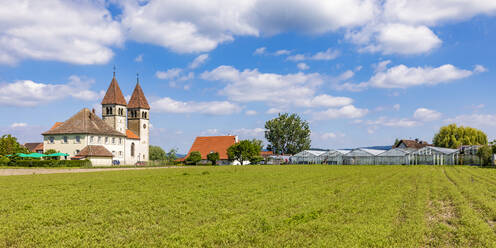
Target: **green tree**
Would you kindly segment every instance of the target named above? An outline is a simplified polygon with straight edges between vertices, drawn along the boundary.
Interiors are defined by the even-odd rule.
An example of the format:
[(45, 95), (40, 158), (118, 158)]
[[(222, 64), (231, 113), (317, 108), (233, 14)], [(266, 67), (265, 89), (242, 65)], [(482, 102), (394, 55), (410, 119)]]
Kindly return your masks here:
[(158, 146), (154, 146), (150, 145), (149, 148), (149, 159), (153, 161), (166, 161), (167, 159), (167, 155), (165, 151), (160, 147)]
[(438, 133), (434, 136), (433, 140), (433, 144), (438, 147), (452, 148), (455, 149), (463, 145), (487, 145), (488, 143), (486, 134), (480, 130), (474, 128), (461, 126), (457, 126), (456, 124), (452, 124), (445, 126), (441, 127)]
[(193, 165), (195, 165), (201, 161), (201, 153), (198, 151), (192, 151), (189, 156), (185, 159), (186, 164)]
[(260, 152), (262, 147), (261, 144), (262, 142), (258, 140), (254, 139), (255, 140), (243, 140), (233, 145), (227, 149), (228, 158), (232, 161), (236, 160), (240, 162), (241, 164), (245, 161), (252, 161), (255, 157), (260, 156)]
[(17, 138), (9, 134), (7, 135), (2, 135), (0, 139), (0, 155), (9, 155), (17, 153), (29, 153), (29, 150), (20, 144), (18, 143)]
[(275, 118), (266, 122), (265, 125), (265, 137), (270, 144), (270, 146), (275, 154), (294, 154), (310, 148), (311, 141), (310, 136), (311, 133), (308, 122), (304, 120), (296, 114), (292, 114), (284, 113), (285, 114), (280, 114)]
[(400, 142), (401, 141), (397, 138), (396, 137), (393, 147), (396, 147)]
[(484, 145), (478, 148), (477, 155), (479, 156), (481, 163), (482, 166), (491, 166), (493, 163), (492, 158), (493, 160), (493, 152), (491, 148), (487, 145)]
[(220, 158), (220, 156), (218, 152), (212, 152), (207, 155), (207, 160), (211, 161), (212, 165), (216, 165), (216, 163)]
[(168, 164), (172, 164), (176, 161), (177, 157), (177, 149), (173, 148), (168, 151), (166, 155), (166, 159)]
[[(55, 153), (56, 153), (60, 152), (54, 149), (49, 149), (45, 151), (44, 154), (47, 155)], [(47, 157), (44, 159), (58, 160), (61, 158), (59, 157)]]

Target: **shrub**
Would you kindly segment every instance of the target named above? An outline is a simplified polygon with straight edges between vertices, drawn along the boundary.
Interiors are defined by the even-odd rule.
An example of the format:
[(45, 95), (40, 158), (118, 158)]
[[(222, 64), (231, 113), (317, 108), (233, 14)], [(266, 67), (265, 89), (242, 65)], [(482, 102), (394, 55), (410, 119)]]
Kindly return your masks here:
[(7, 166), (10, 161), (10, 159), (6, 157), (0, 156), (0, 166)]
[(18, 160), (10, 164), (11, 166), (28, 167), (87, 167), (91, 166), (91, 162), (88, 160)]
[(201, 161), (201, 156), (200, 152), (196, 151), (192, 151), (189, 156), (186, 158), (185, 163), (189, 165), (195, 165), (199, 162)]

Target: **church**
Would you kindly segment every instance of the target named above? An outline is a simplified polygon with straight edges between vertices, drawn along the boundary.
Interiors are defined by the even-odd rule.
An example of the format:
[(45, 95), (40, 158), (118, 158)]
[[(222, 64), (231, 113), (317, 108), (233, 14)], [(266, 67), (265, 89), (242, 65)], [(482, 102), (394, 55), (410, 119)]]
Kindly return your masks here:
[(101, 103), (102, 107), (102, 118), (95, 114), (95, 111), (84, 108), (64, 122), (56, 122), (51, 129), (43, 133), (43, 145), (44, 151), (51, 149), (70, 155), (61, 159), (87, 159), (91, 161), (93, 166), (109, 166), (113, 164), (132, 165), (148, 161), (149, 157), (149, 115), (150, 107), (138, 80), (128, 104), (113, 73), (113, 78)]

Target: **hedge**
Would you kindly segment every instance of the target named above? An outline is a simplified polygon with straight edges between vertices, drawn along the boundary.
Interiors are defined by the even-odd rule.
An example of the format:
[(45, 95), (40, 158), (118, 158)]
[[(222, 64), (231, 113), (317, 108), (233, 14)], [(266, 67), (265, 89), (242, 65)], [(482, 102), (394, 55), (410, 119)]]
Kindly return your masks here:
[(87, 167), (91, 166), (91, 162), (88, 160), (19, 160), (15, 161), (11, 161), (10, 166), (29, 167)]

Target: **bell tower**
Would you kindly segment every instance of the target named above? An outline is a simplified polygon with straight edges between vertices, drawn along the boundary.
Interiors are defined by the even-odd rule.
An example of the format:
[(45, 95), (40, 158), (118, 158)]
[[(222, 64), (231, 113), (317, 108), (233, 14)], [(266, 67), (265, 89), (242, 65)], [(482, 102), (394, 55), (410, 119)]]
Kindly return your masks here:
[(129, 102), (127, 106), (128, 110), (128, 129), (138, 135), (140, 140), (140, 145), (143, 147), (142, 152), (142, 158), (139, 159), (142, 161), (148, 161), (149, 130), (149, 115), (150, 107), (144, 94), (139, 82), (139, 77), (137, 77), (137, 82), (134, 90)]
[(102, 107), (102, 118), (107, 124), (115, 129), (115, 130), (124, 134), (126, 133), (126, 122), (127, 104), (117, 81), (115, 77), (115, 66), (114, 68), (113, 77), (106, 93), (101, 103)]

